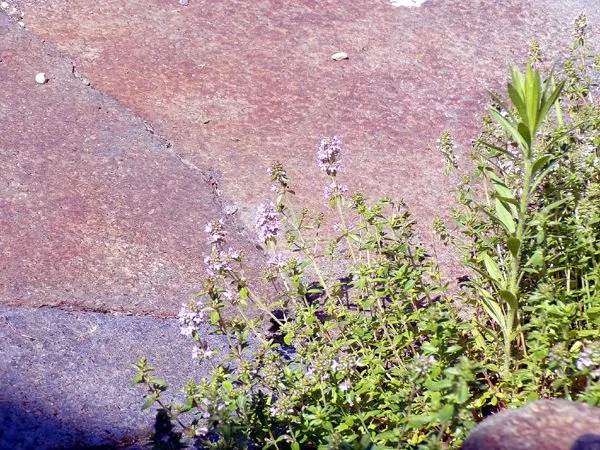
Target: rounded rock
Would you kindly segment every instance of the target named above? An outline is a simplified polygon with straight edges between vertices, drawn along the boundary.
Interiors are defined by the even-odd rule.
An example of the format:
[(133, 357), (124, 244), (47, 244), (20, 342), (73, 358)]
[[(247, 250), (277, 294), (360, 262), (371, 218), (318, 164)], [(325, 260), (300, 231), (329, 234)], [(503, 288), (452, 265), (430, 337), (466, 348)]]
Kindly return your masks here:
[(4, 1), (0, 3), (0, 8), (1, 8), (5, 10), (9, 8), (10, 6), (8, 2)]
[(48, 80), (44, 72), (41, 72), (35, 75), (35, 81), (39, 84), (45, 84)]
[(349, 57), (347, 53), (343, 52), (337, 52), (332, 55), (331, 58), (336, 61), (340, 61), (342, 60), (349, 59)]

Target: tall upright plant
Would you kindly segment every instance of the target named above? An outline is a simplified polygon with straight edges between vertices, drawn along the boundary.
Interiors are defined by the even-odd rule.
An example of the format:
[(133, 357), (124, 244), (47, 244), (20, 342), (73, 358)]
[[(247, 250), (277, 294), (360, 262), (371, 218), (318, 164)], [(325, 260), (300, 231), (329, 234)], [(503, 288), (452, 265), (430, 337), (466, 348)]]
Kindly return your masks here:
[[(508, 85), (508, 92), (513, 108), (504, 106), (497, 98), (497, 105), (490, 108), (491, 114), (518, 146), (518, 151), (514, 152), (485, 141), (484, 145), (491, 147), (496, 151), (507, 154), (521, 173), (521, 188), (519, 193), (510, 189), (504, 179), (497, 175), (492, 167), (485, 167), (484, 173), (494, 191), (494, 211), (482, 209), (495, 222), (500, 226), (500, 241), (497, 247), (499, 253), (508, 248), (509, 263), (503, 271), (496, 261), (503, 259), (503, 255), (491, 255), (484, 252), (477, 261), (473, 261), (471, 267), (480, 273), (493, 288), (491, 292), (486, 288), (480, 289), (482, 304), (486, 312), (500, 327), (504, 342), (505, 361), (504, 368), (507, 372), (510, 368), (512, 344), (519, 326), (519, 311), (520, 283), (527, 268), (535, 262), (531, 259), (523, 261), (523, 247), (530, 237), (529, 233), (530, 229), (527, 219), (527, 211), (531, 198), (551, 169), (553, 161), (543, 148), (536, 148), (538, 131), (561, 93), (564, 83), (554, 84), (552, 74), (542, 83), (540, 73), (528, 65), (524, 74), (515, 66), (512, 70), (512, 80)], [(553, 204), (547, 208), (556, 208), (560, 204)]]

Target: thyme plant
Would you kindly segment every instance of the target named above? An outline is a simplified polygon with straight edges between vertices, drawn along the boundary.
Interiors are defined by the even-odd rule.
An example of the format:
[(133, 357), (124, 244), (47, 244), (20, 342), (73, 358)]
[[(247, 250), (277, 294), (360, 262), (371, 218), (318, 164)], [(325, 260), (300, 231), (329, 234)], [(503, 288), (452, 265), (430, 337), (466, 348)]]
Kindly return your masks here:
[[(199, 295), (183, 305), (179, 317), (181, 332), (196, 343), (191, 357), (211, 367), (209, 376), (185, 383), (182, 403), (166, 403), (161, 395), (167, 387), (144, 358), (137, 363), (134, 382), (146, 386), (144, 408), (158, 406), (157, 429), (153, 440), (156, 448), (249, 449), (426, 449), (459, 448), (471, 428), (488, 415), (537, 398), (562, 397), (600, 405), (600, 111), (593, 100), (598, 87), (600, 59), (589, 55), (585, 42), (585, 16), (577, 18), (575, 44), (557, 71), (544, 74), (542, 49), (536, 43), (531, 53), (536, 58), (522, 71), (512, 68), (506, 104), (496, 95), (473, 148), (474, 175), (463, 177), (451, 226), (437, 219), (434, 226), (443, 239), (463, 252), (466, 271), (457, 294), (445, 288), (436, 262), (423, 246), (415, 243), (412, 219), (404, 202), (387, 198), (373, 201), (341, 184), (343, 148), (340, 138), (323, 139), (317, 147), (316, 162), (323, 175), (325, 211), (316, 214), (295, 205), (292, 181), (284, 167), (276, 162), (269, 171), (275, 198), (260, 207), (255, 220), (258, 241), (266, 253), (263, 280), (250, 279), (243, 269), (244, 254), (228, 247), (225, 221), (207, 223), (205, 230), (212, 250), (206, 257), (206, 279)], [(443, 133), (438, 145), (451, 170), (461, 170), (449, 132)], [(220, 353), (208, 345), (203, 324), (227, 341), (227, 351)]]

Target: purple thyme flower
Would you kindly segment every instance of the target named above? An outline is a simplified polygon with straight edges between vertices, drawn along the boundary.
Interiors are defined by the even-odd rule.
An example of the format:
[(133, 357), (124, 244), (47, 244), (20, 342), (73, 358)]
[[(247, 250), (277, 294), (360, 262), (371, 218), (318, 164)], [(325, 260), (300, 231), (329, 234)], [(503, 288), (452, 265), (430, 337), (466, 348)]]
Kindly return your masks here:
[(193, 300), (187, 304), (183, 304), (178, 315), (178, 319), (180, 326), (181, 334), (192, 337), (196, 333), (204, 318), (205, 309), (202, 308), (202, 303), (198, 300)]
[(223, 274), (232, 272), (233, 268), (231, 262), (227, 256), (229, 256), (225, 253), (220, 251), (216, 251), (210, 256), (205, 257), (204, 261), (206, 265), (206, 270), (209, 276), (213, 276), (216, 274), (223, 275)]
[(329, 141), (323, 138), (318, 148), (317, 155), (317, 159), (320, 169), (330, 175), (334, 176), (341, 170), (341, 141), (336, 135)]
[(348, 193), (348, 187), (345, 185), (339, 185), (334, 181), (325, 187), (323, 196), (325, 200), (329, 200), (344, 196)]
[(223, 228), (224, 224), (223, 218), (218, 221), (209, 222), (205, 227), (205, 231), (209, 236), (209, 243), (214, 244), (219, 243), (223, 243), (224, 239), (227, 233)]
[(279, 215), (272, 201), (269, 205), (260, 205), (258, 209), (255, 221), (255, 225), (258, 232), (260, 243), (267, 243), (268, 241), (275, 240), (280, 228)]
[(267, 262), (267, 267), (272, 268), (281, 268), (285, 266), (286, 262), (282, 254), (278, 252), (270, 256), (270, 257)]
[(600, 378), (600, 342), (594, 342), (593, 343), (589, 343), (583, 348), (576, 363), (577, 370), (584, 371), (590, 370), (590, 375), (594, 378)]
[(215, 353), (208, 345), (206, 342), (202, 342), (197, 345), (192, 351), (192, 358), (201, 360), (206, 359), (210, 359)]

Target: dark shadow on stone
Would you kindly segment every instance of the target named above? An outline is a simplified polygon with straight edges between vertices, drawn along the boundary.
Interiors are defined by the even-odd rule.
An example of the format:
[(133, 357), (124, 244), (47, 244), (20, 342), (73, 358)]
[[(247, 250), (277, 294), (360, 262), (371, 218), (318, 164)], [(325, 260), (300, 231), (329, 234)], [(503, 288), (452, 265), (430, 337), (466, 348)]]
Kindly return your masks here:
[(156, 450), (179, 450), (187, 447), (181, 442), (182, 435), (181, 432), (175, 431), (174, 427), (167, 410), (162, 408), (157, 411), (154, 428), (154, 433), (152, 437), (152, 448)]
[[(40, 406), (32, 402), (22, 406), (19, 402), (0, 399), (0, 449), (23, 450), (27, 449), (46, 450), (74, 450), (78, 449), (97, 450), (122, 449), (133, 450), (143, 450), (149, 447), (141, 443), (145, 440), (140, 436), (123, 437), (119, 440), (86, 430), (85, 423), (75, 424), (66, 423), (61, 420), (60, 415), (51, 416), (41, 410)], [(64, 415), (71, 416), (71, 412)]]
[(577, 440), (573, 445), (570, 450), (600, 450), (600, 435), (594, 434), (585, 434), (577, 439)]

